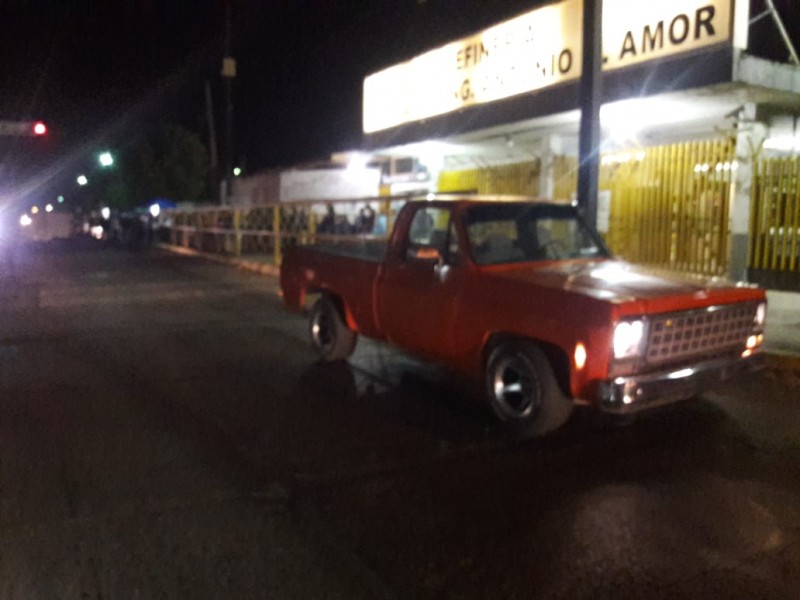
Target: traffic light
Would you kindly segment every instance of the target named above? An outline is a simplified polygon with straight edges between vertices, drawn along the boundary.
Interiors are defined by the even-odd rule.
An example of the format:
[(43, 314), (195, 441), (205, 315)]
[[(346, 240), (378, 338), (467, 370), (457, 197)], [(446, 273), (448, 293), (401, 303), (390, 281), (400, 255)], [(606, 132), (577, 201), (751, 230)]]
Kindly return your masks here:
[(0, 137), (26, 137), (33, 136), (40, 137), (46, 135), (48, 131), (46, 124), (41, 121), (18, 121), (0, 120)]

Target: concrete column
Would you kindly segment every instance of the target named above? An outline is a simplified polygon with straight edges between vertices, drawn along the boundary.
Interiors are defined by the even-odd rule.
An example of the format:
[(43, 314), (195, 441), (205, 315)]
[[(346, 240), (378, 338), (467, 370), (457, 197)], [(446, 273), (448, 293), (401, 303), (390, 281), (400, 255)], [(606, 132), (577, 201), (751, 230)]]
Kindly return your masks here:
[(555, 183), (554, 158), (563, 153), (561, 136), (555, 135), (549, 135), (541, 139), (540, 154), (540, 163), (539, 186), (538, 195), (544, 199), (553, 199), (555, 192)]
[(751, 103), (744, 106), (739, 118), (739, 128), (736, 138), (735, 158), (737, 165), (735, 172), (731, 198), (730, 213), (731, 250), (728, 276), (735, 280), (747, 280), (747, 270), (751, 201), (751, 193), (754, 171), (754, 161), (758, 159), (760, 148), (767, 135), (767, 125), (756, 121), (756, 105)]

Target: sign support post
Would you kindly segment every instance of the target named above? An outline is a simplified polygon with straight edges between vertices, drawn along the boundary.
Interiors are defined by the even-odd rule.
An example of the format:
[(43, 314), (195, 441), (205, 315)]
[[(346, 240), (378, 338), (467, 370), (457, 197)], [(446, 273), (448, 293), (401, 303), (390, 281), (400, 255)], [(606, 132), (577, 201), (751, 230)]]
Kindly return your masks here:
[(601, 135), (600, 110), (602, 99), (602, 0), (583, 0), (583, 42), (582, 73), (580, 85), (580, 107), (581, 111), (579, 139), (579, 162), (577, 195), (579, 208), (584, 218), (593, 228), (597, 223), (597, 206), (599, 186), (600, 144)]

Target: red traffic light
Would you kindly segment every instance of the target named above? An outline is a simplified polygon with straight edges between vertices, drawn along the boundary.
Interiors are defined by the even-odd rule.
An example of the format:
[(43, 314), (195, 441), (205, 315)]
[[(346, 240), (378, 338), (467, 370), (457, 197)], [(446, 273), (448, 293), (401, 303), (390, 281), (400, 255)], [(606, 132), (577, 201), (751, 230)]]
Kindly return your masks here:
[(47, 134), (47, 129), (46, 125), (42, 122), (36, 122), (33, 126), (33, 134), (39, 136)]

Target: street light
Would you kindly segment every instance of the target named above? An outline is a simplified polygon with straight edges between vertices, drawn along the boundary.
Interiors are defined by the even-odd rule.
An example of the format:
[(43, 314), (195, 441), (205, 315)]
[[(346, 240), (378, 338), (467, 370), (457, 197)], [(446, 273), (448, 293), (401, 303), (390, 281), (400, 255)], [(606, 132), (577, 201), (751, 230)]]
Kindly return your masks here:
[(82, 186), (83, 186), (87, 185), (88, 181), (87, 177), (84, 175), (79, 175), (77, 178), (77, 183)]
[(109, 167), (113, 165), (114, 161), (113, 157), (110, 152), (104, 152), (99, 155), (98, 159), (102, 167)]
[(53, 205), (48, 203), (45, 208), (46, 212), (48, 213), (53, 212), (54, 208)]

